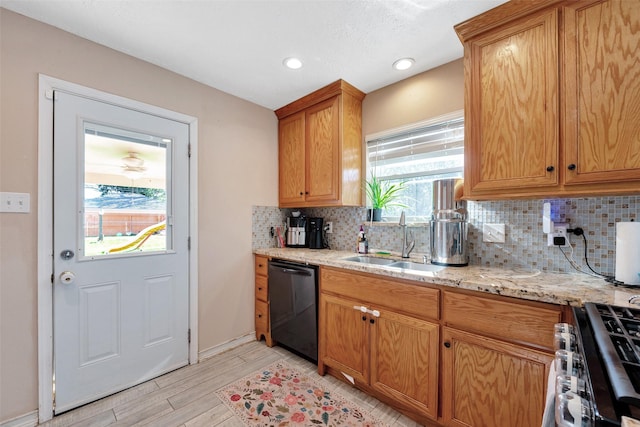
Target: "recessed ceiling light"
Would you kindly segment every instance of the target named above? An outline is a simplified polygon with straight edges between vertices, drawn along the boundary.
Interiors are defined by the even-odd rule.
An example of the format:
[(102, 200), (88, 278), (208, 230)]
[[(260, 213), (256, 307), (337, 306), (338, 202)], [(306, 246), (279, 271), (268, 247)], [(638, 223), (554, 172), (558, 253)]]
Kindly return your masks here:
[(287, 68), (294, 69), (298, 69), (302, 67), (302, 62), (298, 58), (290, 57), (284, 59), (283, 63)]
[(397, 70), (405, 70), (411, 67), (414, 63), (415, 62), (413, 58), (403, 58), (398, 60), (393, 63), (393, 68)]

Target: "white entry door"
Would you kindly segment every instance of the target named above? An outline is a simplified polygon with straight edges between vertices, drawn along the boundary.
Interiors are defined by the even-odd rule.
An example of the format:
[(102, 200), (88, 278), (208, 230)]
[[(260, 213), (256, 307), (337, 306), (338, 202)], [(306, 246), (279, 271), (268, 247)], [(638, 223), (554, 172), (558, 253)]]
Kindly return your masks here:
[(70, 94), (56, 90), (54, 100), (54, 230), (53, 321), (55, 413), (60, 413), (142, 382), (188, 363), (188, 304), (189, 166), (188, 147), (189, 129), (187, 124)]

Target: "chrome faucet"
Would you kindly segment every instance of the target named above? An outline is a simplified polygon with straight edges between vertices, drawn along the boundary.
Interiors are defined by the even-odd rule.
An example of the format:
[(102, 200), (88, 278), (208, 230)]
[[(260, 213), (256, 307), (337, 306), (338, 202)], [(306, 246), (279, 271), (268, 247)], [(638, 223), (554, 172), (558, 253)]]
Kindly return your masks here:
[(403, 231), (402, 254), (402, 258), (409, 258), (409, 255), (414, 248), (415, 244), (412, 233), (410, 233), (410, 237), (411, 241), (407, 244), (407, 227), (405, 217), (405, 213), (406, 212), (402, 211), (399, 223), (400, 226), (403, 227)]

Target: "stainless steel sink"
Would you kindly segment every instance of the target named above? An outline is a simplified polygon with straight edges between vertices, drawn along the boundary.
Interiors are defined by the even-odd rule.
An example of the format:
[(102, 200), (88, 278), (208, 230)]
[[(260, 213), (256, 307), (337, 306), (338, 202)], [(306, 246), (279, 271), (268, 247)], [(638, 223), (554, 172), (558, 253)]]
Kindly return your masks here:
[(387, 265), (389, 267), (402, 268), (402, 269), (411, 270), (431, 272), (435, 272), (443, 270), (446, 267), (437, 265), (429, 264), (424, 264), (415, 262), (405, 261), (397, 261)]
[(345, 258), (344, 261), (348, 261), (368, 264), (381, 265), (388, 265), (396, 262), (396, 260), (376, 257), (360, 256), (355, 256), (353, 257)]

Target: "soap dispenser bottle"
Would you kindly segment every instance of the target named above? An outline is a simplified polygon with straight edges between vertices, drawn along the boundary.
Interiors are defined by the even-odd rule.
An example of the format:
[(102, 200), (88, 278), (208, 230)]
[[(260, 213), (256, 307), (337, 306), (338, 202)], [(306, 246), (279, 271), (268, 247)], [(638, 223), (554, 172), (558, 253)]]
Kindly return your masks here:
[(367, 238), (363, 229), (363, 227), (361, 224), (360, 229), (360, 230), (358, 234), (357, 245), (357, 252), (360, 254), (367, 254), (368, 252), (368, 242)]

